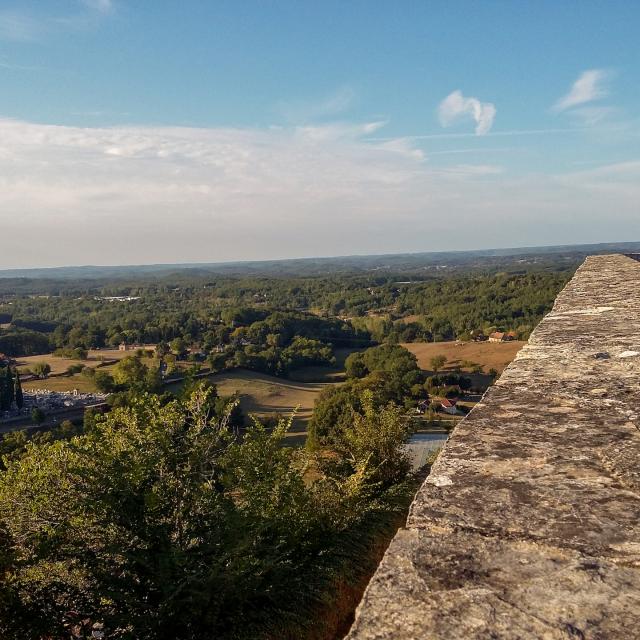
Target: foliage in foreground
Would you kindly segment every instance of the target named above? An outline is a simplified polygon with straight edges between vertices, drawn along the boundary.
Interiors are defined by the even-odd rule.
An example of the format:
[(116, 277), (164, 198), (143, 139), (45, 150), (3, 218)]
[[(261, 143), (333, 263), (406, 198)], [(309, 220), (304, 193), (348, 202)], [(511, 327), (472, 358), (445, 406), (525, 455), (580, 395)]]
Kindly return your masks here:
[(399, 410), (393, 407), (374, 408), (370, 394), (362, 397), (363, 412), (353, 416), (353, 424), (331, 454), (316, 455), (281, 446), (288, 424), (281, 422), (271, 433), (256, 423), (239, 442), (225, 421), (216, 419), (211, 390), (197, 387), (189, 397), (162, 404), (157, 396), (141, 395), (130, 406), (115, 409), (84, 435), (40, 445), (29, 443), (21, 457), (5, 460), (6, 470), (0, 474), (0, 637), (57, 638), (90, 637), (93, 624), (104, 625), (106, 638), (222, 638), (303, 637), (311, 622), (310, 612), (327, 604), (329, 589), (352, 558), (366, 556), (374, 528), (393, 519), (405, 494), (408, 465), (401, 446), (408, 435)]

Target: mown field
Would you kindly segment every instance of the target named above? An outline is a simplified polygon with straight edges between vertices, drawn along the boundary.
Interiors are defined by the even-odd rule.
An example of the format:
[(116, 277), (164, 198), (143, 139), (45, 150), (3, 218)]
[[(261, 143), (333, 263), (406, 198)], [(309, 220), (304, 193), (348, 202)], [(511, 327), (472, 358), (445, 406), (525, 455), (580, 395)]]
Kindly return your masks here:
[(72, 391), (75, 389), (82, 393), (95, 393), (97, 389), (93, 381), (89, 378), (78, 374), (70, 377), (66, 376), (54, 377), (40, 380), (38, 379), (22, 382), (23, 390), (45, 389), (51, 391)]
[(53, 353), (22, 357), (16, 359), (16, 366), (21, 373), (32, 367), (37, 363), (44, 362), (50, 365), (52, 374), (57, 374), (64, 373), (69, 366), (79, 364), (89, 367), (96, 367), (104, 363), (121, 359), (128, 356), (134, 355), (135, 352), (131, 351), (105, 350), (92, 350), (88, 352), (88, 356), (86, 360), (60, 357), (54, 355)]
[(500, 374), (515, 357), (517, 353), (526, 343), (525, 341), (516, 341), (501, 343), (492, 343), (488, 342), (464, 342), (405, 343), (401, 344), (417, 357), (419, 366), (426, 371), (431, 371), (432, 367), (430, 361), (435, 356), (443, 355), (448, 360), (443, 370), (450, 370), (460, 367), (464, 370), (463, 363), (466, 361), (481, 365), (486, 373), (493, 368)]
[(23, 382), (23, 389), (47, 389), (53, 391), (70, 391), (77, 388), (80, 392), (95, 392), (96, 388), (92, 380), (80, 374), (76, 374), (72, 376), (60, 375), (65, 373), (70, 366), (77, 365), (93, 368), (100, 366), (107, 372), (118, 361), (125, 357), (134, 355), (134, 351), (104, 350), (90, 350), (86, 360), (59, 357), (52, 354), (46, 354), (17, 358), (16, 365), (20, 373), (24, 373), (38, 363), (47, 363), (51, 368), (51, 378), (31, 380)]
[[(241, 407), (245, 416), (272, 417), (278, 414), (288, 418), (295, 412), (292, 428), (287, 438), (289, 444), (301, 444), (306, 437), (306, 426), (312, 414), (315, 400), (324, 387), (331, 383), (306, 383), (275, 377), (249, 370), (239, 369), (212, 375), (207, 378), (216, 385), (219, 395), (224, 396), (238, 395)], [(169, 390), (176, 391), (181, 383), (168, 385)]]

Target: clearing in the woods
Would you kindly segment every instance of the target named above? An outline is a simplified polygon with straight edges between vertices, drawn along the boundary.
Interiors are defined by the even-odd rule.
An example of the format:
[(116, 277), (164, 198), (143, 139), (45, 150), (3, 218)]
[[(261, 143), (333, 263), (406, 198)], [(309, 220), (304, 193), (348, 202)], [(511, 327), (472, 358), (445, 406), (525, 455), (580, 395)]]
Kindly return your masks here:
[[(215, 384), (219, 395), (224, 396), (238, 395), (241, 408), (246, 416), (253, 415), (260, 417), (273, 417), (280, 413), (283, 417), (290, 417), (295, 410), (293, 425), (287, 437), (288, 444), (300, 444), (305, 440), (307, 424), (312, 414), (315, 400), (324, 387), (331, 383), (311, 383), (299, 382), (242, 369), (235, 370), (212, 375), (207, 378)], [(180, 382), (169, 386), (169, 390), (176, 390)]]
[(432, 371), (431, 358), (441, 355), (448, 358), (444, 370), (452, 370), (458, 367), (464, 370), (470, 369), (465, 363), (472, 363), (483, 366), (484, 373), (488, 373), (490, 369), (494, 369), (500, 374), (515, 357), (517, 353), (526, 343), (525, 341), (513, 341), (501, 343), (483, 342), (452, 342), (416, 343), (403, 343), (402, 345), (417, 357), (419, 367), (427, 371)]

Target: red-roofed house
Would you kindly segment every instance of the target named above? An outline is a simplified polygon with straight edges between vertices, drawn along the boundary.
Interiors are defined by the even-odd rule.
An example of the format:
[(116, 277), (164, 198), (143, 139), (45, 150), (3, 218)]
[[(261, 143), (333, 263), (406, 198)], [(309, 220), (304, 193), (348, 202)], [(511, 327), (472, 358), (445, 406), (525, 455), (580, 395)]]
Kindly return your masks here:
[(455, 399), (444, 398), (440, 404), (442, 410), (448, 414), (455, 415), (457, 412), (456, 404), (457, 406), (457, 400)]

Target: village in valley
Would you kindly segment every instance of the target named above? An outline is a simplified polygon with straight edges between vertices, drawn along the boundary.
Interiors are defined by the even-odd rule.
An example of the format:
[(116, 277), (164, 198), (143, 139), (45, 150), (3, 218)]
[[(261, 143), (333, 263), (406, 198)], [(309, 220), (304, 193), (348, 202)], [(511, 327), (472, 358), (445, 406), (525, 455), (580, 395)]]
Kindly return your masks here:
[[(77, 352), (78, 358), (71, 357), (69, 352), (15, 358), (0, 353), (0, 368), (13, 372), (12, 403), (5, 401), (0, 417), (0, 430), (46, 425), (55, 426), (68, 419), (78, 420), (86, 408), (103, 412), (107, 410), (109, 393), (98, 389), (93, 381), (97, 371), (108, 372), (124, 358), (143, 358), (147, 363), (155, 362), (163, 385), (170, 389), (177, 389), (186, 375), (213, 381), (221, 392), (239, 398), (241, 408), (249, 415), (265, 418), (275, 415), (296, 414), (291, 436), (292, 442), (303, 442), (316, 399), (325, 387), (341, 383), (344, 378), (344, 361), (353, 350), (341, 349), (338, 365), (331, 367), (309, 367), (295, 370), (291, 382), (238, 368), (225, 372), (212, 371), (208, 360), (224, 353), (228, 345), (214, 344), (208, 353), (201, 343), (197, 343), (173, 352), (170, 347), (121, 341), (115, 349), (100, 348)], [(445, 385), (426, 391), (412, 403), (416, 433), (433, 433), (426, 450), (421, 443), (411, 452), (417, 464), (423, 464), (426, 457), (442, 443), (457, 421), (465, 416), (493, 380), (516, 354), (521, 344), (513, 331), (483, 333), (479, 331), (472, 333), (470, 342), (457, 341), (437, 343), (407, 343), (402, 345), (416, 356), (419, 367), (429, 375), (441, 376)], [(122, 296), (101, 298), (107, 300), (129, 301), (139, 297)], [(253, 343), (242, 337), (239, 344), (245, 348)], [(414, 442), (423, 443), (418, 435)]]

